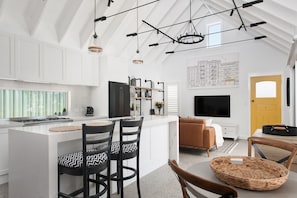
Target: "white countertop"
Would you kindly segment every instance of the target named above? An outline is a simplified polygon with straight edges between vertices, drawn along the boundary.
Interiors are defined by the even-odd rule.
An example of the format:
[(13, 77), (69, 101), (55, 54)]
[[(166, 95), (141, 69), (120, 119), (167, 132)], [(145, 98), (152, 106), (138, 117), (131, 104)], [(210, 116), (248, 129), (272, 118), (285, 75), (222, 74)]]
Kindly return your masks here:
[(9, 120), (1, 119), (0, 120), (0, 128), (5, 128), (18, 127), (23, 126), (23, 123), (10, 121)]
[[(77, 131), (59, 132), (50, 132), (49, 129), (53, 127), (64, 126), (79, 126), (85, 123), (85, 124), (97, 122), (109, 122), (107, 121), (112, 120), (114, 119), (110, 119), (106, 118), (107, 119), (88, 119), (83, 121), (65, 122), (61, 122), (46, 124), (33, 126), (19, 127), (17, 126), (13, 128), (13, 129), (18, 131), (32, 133), (42, 135), (47, 135), (51, 136), (68, 133), (73, 133)], [(179, 117), (175, 116), (145, 116), (144, 119), (143, 127), (146, 127), (155, 125), (162, 124), (165, 122), (177, 121)], [(77, 132), (78, 132), (82, 130), (78, 130)], [(116, 118), (119, 119), (121, 118)]]

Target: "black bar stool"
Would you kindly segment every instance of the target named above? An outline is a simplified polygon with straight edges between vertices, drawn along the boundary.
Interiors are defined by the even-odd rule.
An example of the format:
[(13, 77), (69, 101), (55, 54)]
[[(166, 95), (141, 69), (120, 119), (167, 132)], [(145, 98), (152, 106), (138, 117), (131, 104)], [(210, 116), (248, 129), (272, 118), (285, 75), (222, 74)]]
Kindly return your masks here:
[[(137, 178), (137, 183), (138, 197), (141, 197), (140, 189), (139, 166), (139, 158), (140, 138), (143, 120), (143, 116), (138, 120), (120, 120), (120, 141), (113, 142), (111, 148), (111, 160), (117, 160), (117, 172), (112, 174), (111, 175), (111, 180), (117, 181), (117, 193), (121, 192), (121, 198), (125, 197), (124, 196), (123, 182), (136, 176)], [(136, 168), (125, 166), (123, 164), (124, 159), (125, 160), (136, 158)], [(128, 170), (129, 175), (125, 176), (123, 175), (124, 170)]]
[[(82, 136), (83, 150), (59, 156), (58, 161), (58, 197), (72, 198), (82, 193), (84, 198), (96, 198), (102, 195), (107, 191), (107, 197), (110, 197), (110, 154), (112, 139), (113, 132), (115, 123), (113, 122), (107, 125), (101, 126), (88, 126), (85, 124), (82, 125)], [(83, 187), (71, 193), (67, 194), (60, 191), (60, 174), (66, 174), (76, 176), (83, 176)], [(94, 195), (90, 195), (89, 182), (96, 183), (96, 192)], [(107, 170), (107, 175), (102, 175), (101, 172)], [(104, 187), (100, 190), (99, 186), (103, 186)], [(93, 177), (89, 176), (93, 175)]]

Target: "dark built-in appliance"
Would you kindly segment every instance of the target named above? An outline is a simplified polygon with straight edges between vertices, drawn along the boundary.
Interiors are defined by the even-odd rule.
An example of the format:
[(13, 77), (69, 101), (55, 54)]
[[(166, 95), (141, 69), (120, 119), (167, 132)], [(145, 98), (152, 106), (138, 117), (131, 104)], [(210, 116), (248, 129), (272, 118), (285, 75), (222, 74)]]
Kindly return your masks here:
[(230, 95), (212, 95), (210, 96), (195, 96), (194, 101), (194, 106), (195, 116), (201, 116), (220, 117), (230, 117)]
[(21, 117), (11, 118), (8, 120), (16, 122), (21, 122), (25, 125), (23, 126), (31, 126), (45, 124), (53, 123), (58, 122), (72, 122), (73, 120), (69, 118), (54, 116), (39, 116), (37, 117)]
[(128, 84), (124, 83), (109, 81), (109, 118), (120, 117), (130, 116), (130, 87)]

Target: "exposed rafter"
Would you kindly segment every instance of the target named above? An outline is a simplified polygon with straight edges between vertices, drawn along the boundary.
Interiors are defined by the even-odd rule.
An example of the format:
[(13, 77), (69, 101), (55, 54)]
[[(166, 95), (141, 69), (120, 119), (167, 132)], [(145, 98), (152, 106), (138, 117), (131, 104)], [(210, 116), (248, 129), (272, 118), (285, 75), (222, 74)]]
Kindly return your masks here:
[(83, 1), (84, 0), (78, 0), (74, 1), (67, 1), (55, 25), (57, 33), (58, 39), (60, 41), (63, 39), (66, 33), (69, 29), (71, 22), (73, 22), (73, 19), (78, 10), (81, 5)]
[(29, 33), (32, 35), (34, 34), (36, 29), (40, 22), (42, 17), (43, 11), (45, 7), (48, 2), (49, 1), (46, 0), (42, 1), (31, 1), (29, 5), (28, 3), (26, 10), (25, 11), (25, 18), (28, 28)]
[[(88, 40), (92, 34), (93, 32), (93, 24), (94, 18), (93, 7), (91, 7), (91, 11), (87, 20), (83, 26), (83, 27), (80, 33), (79, 32), (80, 40), (80, 45), (81, 47), (85, 46)], [(97, 4), (97, 8), (96, 6), (97, 11), (96, 12), (100, 14), (104, 13), (106, 11), (107, 7), (103, 1), (98, 1)]]

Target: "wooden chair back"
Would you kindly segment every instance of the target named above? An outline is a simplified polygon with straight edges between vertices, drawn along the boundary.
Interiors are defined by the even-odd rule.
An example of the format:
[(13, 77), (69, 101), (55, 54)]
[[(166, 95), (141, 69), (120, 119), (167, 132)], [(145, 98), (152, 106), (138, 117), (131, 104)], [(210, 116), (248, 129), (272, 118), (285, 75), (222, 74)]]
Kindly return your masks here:
[(249, 137), (248, 140), (248, 156), (252, 156), (252, 149), (253, 147), (255, 151), (261, 158), (268, 159), (267, 157), (261, 149), (256, 145), (265, 145), (267, 146), (276, 148), (290, 152), (289, 153), (289, 154), (285, 156), (281, 156), (282, 158), (278, 160), (273, 160), (276, 161), (278, 163), (282, 163), (287, 162), (283, 165), (290, 170), (290, 169), (294, 159), (297, 153), (297, 145), (295, 144), (279, 140), (263, 137)]
[(220, 195), (220, 197), (225, 198), (231, 198), (238, 197), (237, 192), (236, 190), (229, 186), (213, 182), (202, 178), (196, 175), (194, 175), (180, 168), (175, 160), (168, 160), (168, 163), (171, 168), (176, 174), (178, 178), (182, 190), (183, 198), (188, 198), (190, 197), (188, 193), (188, 190), (193, 195), (200, 198), (202, 197), (206, 197), (206, 196), (194, 189), (190, 184), (207, 191)]

